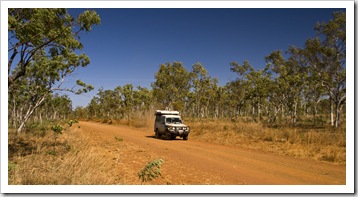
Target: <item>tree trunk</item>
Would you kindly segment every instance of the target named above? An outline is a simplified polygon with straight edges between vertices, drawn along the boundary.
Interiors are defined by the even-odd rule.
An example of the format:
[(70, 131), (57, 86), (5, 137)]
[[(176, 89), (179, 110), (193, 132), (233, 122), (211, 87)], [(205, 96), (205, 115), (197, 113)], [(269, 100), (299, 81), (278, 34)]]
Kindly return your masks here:
[(22, 120), (21, 121), (20, 125), (17, 131), (18, 135), (19, 134), (23, 131), (22, 130), (27, 122), (30, 116), (33, 114), (34, 110), (35, 107), (31, 105), (30, 106), (28, 110), (25, 115), (24, 119)]
[(258, 106), (258, 118), (260, 122), (261, 119), (261, 113), (260, 104), (256, 105)]
[(42, 112), (40, 112), (39, 117), (41, 125), (43, 122), (42, 116)]
[(339, 104), (337, 101), (336, 105), (336, 109), (335, 112), (336, 110), (335, 124), (335, 128), (338, 128), (339, 126), (339, 119), (340, 115)]
[(30, 105), (26, 113), (24, 118), (20, 120), (20, 125), (18, 129), (17, 128), (17, 133), (20, 134), (25, 126), (25, 125), (31, 116), (34, 112), (36, 108), (37, 108), (42, 104), (45, 99), (45, 97), (48, 95), (46, 94), (42, 96), (42, 98), (37, 101), (35, 105)]
[(13, 107), (12, 114), (13, 112), (12, 117), (12, 122), (13, 128), (16, 128), (16, 116), (17, 118), (16, 113), (16, 103), (14, 98), (13, 101)]
[(55, 110), (54, 109), (53, 118), (51, 119), (56, 120), (57, 118), (56, 119), (57, 116), (57, 111)]
[(335, 126), (337, 129), (340, 125), (341, 113), (342, 107), (343, 109), (343, 104), (342, 104), (345, 98), (346, 97), (342, 97), (339, 101), (337, 98), (338, 101), (336, 103), (336, 115), (335, 122)]
[(276, 124), (277, 116), (278, 112), (279, 114), (279, 109), (278, 111), (277, 107), (275, 107), (275, 111), (273, 123)]
[(253, 103), (252, 106), (252, 122), (255, 122), (255, 107)]
[(334, 120), (333, 117), (334, 119), (333, 114), (333, 105), (332, 98), (330, 95), (330, 125), (333, 126), (334, 126)]
[(317, 106), (318, 105), (314, 104), (313, 117), (313, 124), (315, 127), (316, 123), (316, 118), (317, 110)]
[(294, 108), (293, 119), (292, 120), (294, 125), (296, 125), (297, 111), (297, 107), (298, 103), (296, 101), (294, 104)]

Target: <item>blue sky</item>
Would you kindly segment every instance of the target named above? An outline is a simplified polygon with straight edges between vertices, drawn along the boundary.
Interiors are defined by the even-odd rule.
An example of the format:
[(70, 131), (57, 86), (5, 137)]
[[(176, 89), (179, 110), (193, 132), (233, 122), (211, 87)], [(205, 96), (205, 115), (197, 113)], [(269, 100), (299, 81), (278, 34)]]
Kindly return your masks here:
[[(172, 8), (158, 9), (147, 8), (143, 9), (134, 8), (120, 9), (108, 9), (95, 9), (101, 18), (101, 24), (93, 27), (91, 32), (82, 34), (80, 40), (84, 46), (83, 52), (91, 58), (91, 64), (84, 68), (80, 68), (73, 77), (67, 79), (67, 84), (74, 84), (77, 78), (94, 86), (95, 90), (83, 95), (68, 94), (73, 102), (73, 107), (87, 105), (93, 96), (97, 94), (99, 88), (110, 89), (130, 83), (137, 86), (147, 87), (151, 89), (150, 84), (155, 81), (154, 76), (161, 64), (168, 62), (181, 61), (189, 72), (192, 65), (198, 62), (202, 63), (212, 77), (218, 77), (219, 85), (223, 85), (236, 78), (235, 73), (230, 72), (230, 62), (236, 61), (241, 64), (245, 59), (256, 69), (262, 69), (265, 65), (264, 57), (276, 50), (286, 51), (290, 45), (302, 47), (307, 39), (315, 37), (314, 26), (317, 22), (328, 21), (332, 16), (332, 12), (339, 9), (310, 8), (306, 9), (292, 8), (275, 9), (271, 8), (249, 8), (177, 9)], [(76, 16), (85, 9), (69, 9), (69, 13)]]

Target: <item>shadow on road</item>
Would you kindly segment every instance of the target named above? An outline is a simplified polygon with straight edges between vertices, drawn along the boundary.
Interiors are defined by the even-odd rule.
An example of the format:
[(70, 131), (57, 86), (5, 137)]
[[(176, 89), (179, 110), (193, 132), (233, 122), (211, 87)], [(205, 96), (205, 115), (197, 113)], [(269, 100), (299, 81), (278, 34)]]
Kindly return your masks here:
[(180, 138), (172, 139), (168, 139), (163, 136), (159, 139), (157, 139), (155, 135), (151, 136), (146, 136), (146, 138), (151, 138), (159, 140), (165, 140), (170, 141), (179, 140), (183, 140)]
[(154, 138), (155, 139), (157, 137), (153, 136), (145, 136), (148, 138)]

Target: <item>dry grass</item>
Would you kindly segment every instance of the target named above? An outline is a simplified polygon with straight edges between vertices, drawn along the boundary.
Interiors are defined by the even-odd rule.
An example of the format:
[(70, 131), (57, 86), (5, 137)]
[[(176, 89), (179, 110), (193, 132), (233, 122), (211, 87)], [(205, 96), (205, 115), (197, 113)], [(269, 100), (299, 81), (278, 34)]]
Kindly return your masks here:
[(73, 128), (65, 130), (55, 143), (53, 135), (49, 134), (44, 137), (40, 137), (29, 134), (24, 134), (20, 136), (11, 136), (9, 139), (9, 184), (32, 185), (53, 185), (96, 184), (122, 184), (118, 174), (110, 163), (113, 162), (112, 157), (108, 157), (108, 153), (99, 146), (93, 146), (87, 142), (86, 137), (78, 132), (79, 128)]
[(232, 120), (203, 120), (199, 121), (189, 120), (188, 124), (191, 128), (191, 138), (194, 139), (227, 145), (239, 146), (251, 149), (266, 151), (303, 158), (312, 158), (318, 160), (336, 163), (345, 164), (346, 160), (346, 140), (345, 129), (344, 127), (336, 130), (328, 128), (323, 128), (317, 129), (307, 128), (291, 127), (271, 128), (258, 123), (244, 123)]
[[(8, 179), (9, 185), (116, 185), (141, 184), (137, 174), (145, 165), (147, 161), (158, 157), (145, 151), (144, 149), (124, 140), (119, 136), (115, 136), (101, 140), (102, 134), (97, 132), (93, 132), (89, 135), (88, 130), (84, 130), (75, 123), (71, 128), (64, 123), (63, 125), (65, 129), (62, 134), (55, 141), (55, 136), (53, 132), (47, 131), (45, 135), (38, 135), (38, 131), (34, 131), (17, 135), (12, 131), (9, 132), (9, 148)], [(153, 183), (164, 184), (168, 181), (166, 179), (155, 180)], [(112, 121), (105, 124), (123, 124), (123, 122)], [(103, 119), (98, 121), (103, 123)]]

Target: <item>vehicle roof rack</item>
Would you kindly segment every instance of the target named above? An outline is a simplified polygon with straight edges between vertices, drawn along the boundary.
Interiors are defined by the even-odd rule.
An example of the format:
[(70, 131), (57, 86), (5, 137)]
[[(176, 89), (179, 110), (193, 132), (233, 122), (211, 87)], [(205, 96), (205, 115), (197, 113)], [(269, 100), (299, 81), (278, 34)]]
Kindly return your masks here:
[(174, 111), (162, 110), (156, 110), (155, 113), (155, 115), (179, 115), (179, 112), (178, 111)]

